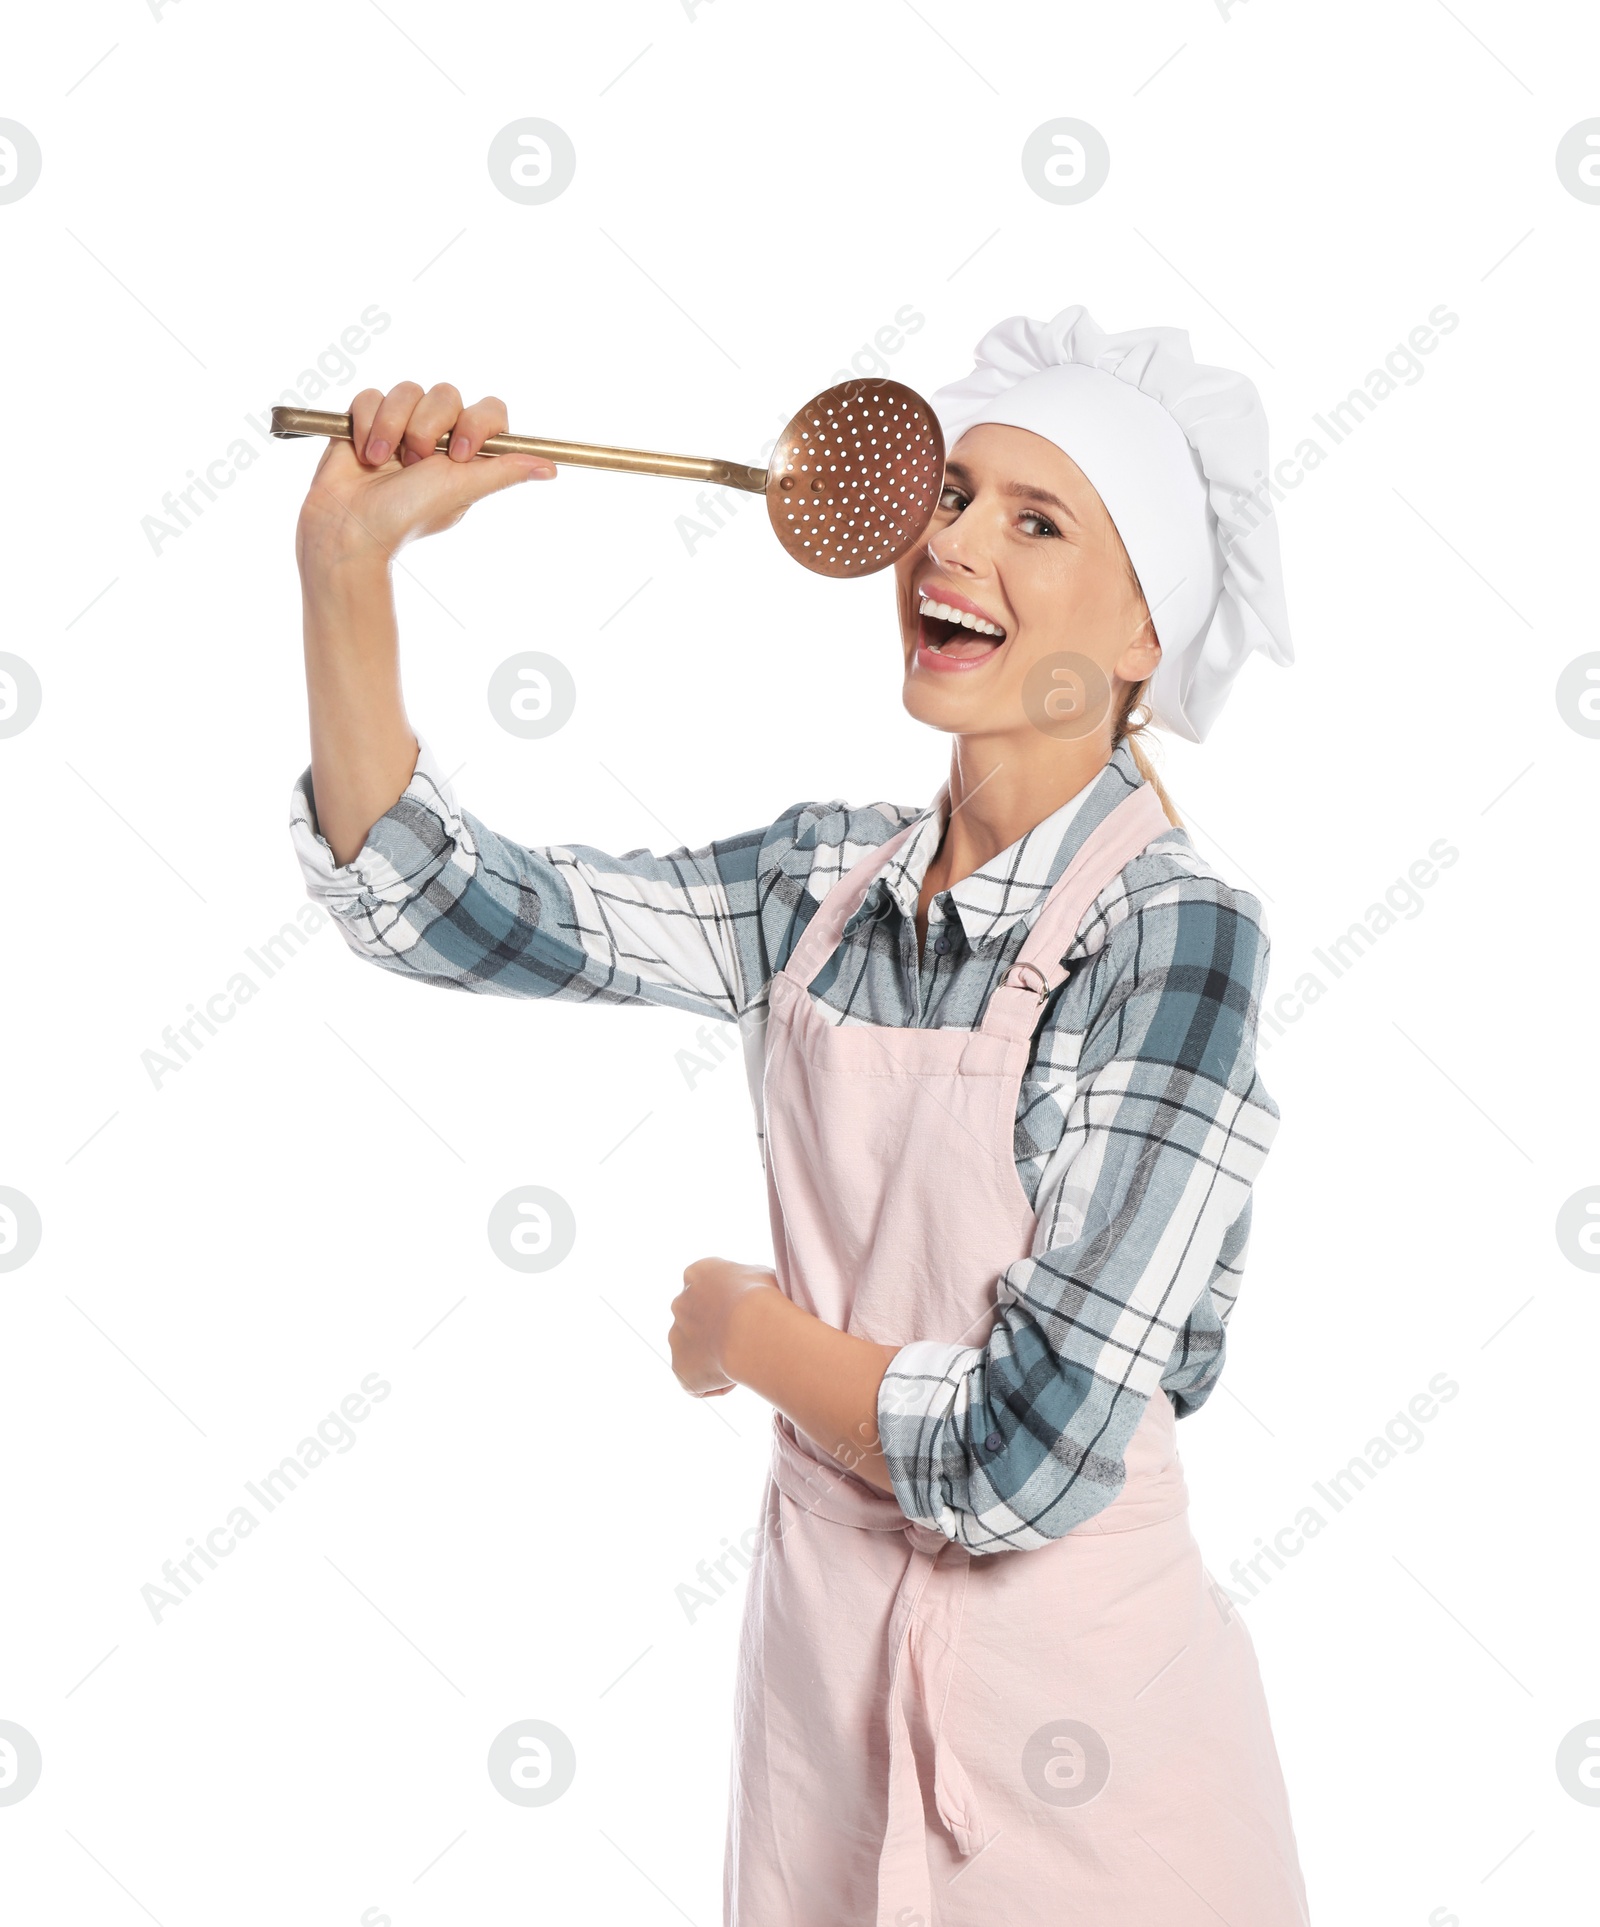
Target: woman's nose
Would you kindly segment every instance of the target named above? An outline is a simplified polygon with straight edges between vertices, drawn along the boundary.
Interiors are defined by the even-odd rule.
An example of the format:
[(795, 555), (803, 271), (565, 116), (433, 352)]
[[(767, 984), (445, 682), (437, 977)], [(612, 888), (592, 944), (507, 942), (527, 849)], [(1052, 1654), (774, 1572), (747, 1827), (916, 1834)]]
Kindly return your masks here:
[(937, 568), (945, 572), (960, 570), (970, 573), (976, 572), (974, 559), (969, 555), (969, 545), (958, 533), (958, 524), (951, 524), (940, 533), (937, 546), (931, 539), (927, 544), (927, 552)]

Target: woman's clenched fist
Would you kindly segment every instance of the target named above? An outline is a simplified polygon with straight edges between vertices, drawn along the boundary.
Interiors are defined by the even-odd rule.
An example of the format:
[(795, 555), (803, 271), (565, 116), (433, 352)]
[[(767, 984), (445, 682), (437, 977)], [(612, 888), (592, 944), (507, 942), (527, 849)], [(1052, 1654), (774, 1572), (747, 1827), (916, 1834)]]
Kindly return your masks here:
[[(522, 481), (554, 477), (556, 465), (545, 458), (520, 455), (477, 456), (483, 441), (508, 429), (505, 403), (493, 396), (464, 408), (458, 389), (443, 383), (424, 391), (416, 382), (403, 382), (385, 393), (374, 388), (362, 391), (351, 403), (352, 441), (331, 440), (312, 478), (297, 528), (297, 551), (303, 566), (323, 556), (373, 549), (392, 555), (409, 540), (454, 526), (474, 501)], [(448, 452), (437, 452), (436, 443), (448, 433)]]

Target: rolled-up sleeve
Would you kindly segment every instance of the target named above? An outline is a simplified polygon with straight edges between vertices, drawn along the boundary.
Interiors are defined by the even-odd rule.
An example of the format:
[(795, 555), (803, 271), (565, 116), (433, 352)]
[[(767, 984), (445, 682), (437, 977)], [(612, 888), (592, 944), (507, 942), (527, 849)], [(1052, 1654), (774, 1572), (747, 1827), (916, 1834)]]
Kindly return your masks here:
[(428, 745), (420, 740), (416, 768), (402, 796), (370, 829), (364, 846), (350, 862), (339, 866), (318, 827), (311, 771), (302, 772), (291, 794), (291, 838), (311, 897), (333, 917), (349, 947), (369, 962), (431, 984), (498, 995), (670, 1006), (733, 1021), (762, 993), (769, 975), (760, 920), (758, 872), (762, 848), (778, 825), (659, 855), (643, 849), (614, 855), (583, 845), (528, 847), (495, 833), (457, 805)]
[[(1258, 899), (1210, 877), (1190, 877), (1156, 892), (1111, 932), (1087, 972), (1092, 1009), (1075, 1017), (1084, 1030), (1064, 1134), (1040, 1181), (1034, 1250), (996, 1280), (997, 1319), (983, 1347), (917, 1341), (898, 1350), (878, 1391), (878, 1431), (897, 1498), (907, 1517), (978, 1553), (1039, 1546), (1060, 1537), (1110, 1503), (1124, 1486), (1124, 1451), (1151, 1398), (1169, 1375), (1181, 1410), (1192, 1410), (1214, 1384), (1248, 1234), (1251, 1187), (1275, 1136), (1280, 1113), (1256, 1073), (1256, 1031), (1270, 948)], [(1073, 1022), (1063, 993), (1050, 1022)]]

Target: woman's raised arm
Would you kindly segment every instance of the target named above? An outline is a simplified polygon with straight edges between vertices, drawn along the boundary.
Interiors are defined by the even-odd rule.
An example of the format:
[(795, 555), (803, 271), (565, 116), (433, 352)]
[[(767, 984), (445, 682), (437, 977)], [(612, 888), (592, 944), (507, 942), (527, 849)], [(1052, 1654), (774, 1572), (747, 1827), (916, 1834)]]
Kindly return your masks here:
[[(346, 863), (360, 850), (370, 827), (397, 801), (412, 777), (419, 746), (404, 709), (390, 568), (395, 553), (409, 541), (454, 525), (475, 500), (521, 481), (555, 476), (555, 464), (541, 458), (508, 455), (479, 459), (476, 452), (486, 438), (507, 429), (505, 405), (491, 396), (464, 410), (459, 391), (447, 384), (424, 390), (410, 381), (389, 391), (365, 390), (351, 404), (353, 441), (331, 440), (314, 474), (297, 526), (296, 551), (301, 575), (312, 770), (318, 825), (337, 863)], [(447, 431), (452, 436), (448, 454), (435, 453), (435, 444)]]
[[(445, 778), (405, 713), (390, 568), (396, 551), (413, 538), (452, 526), (476, 499), (522, 479), (554, 475), (554, 465), (539, 458), (473, 455), (485, 438), (506, 428), (505, 405), (493, 397), (464, 409), (457, 389), (406, 383), (386, 394), (366, 390), (351, 404), (353, 442), (331, 441), (316, 471), (297, 526), (312, 753), (291, 800), (291, 834), (310, 896), (335, 919), (348, 945), (366, 960), (421, 981), (480, 993), (614, 1003), (662, 1004), (734, 1021), (756, 1006), (817, 901), (806, 885), (816, 862), (830, 875), (901, 826), (909, 812), (894, 806), (794, 803), (774, 820), (694, 849), (610, 853), (582, 844), (529, 846), (499, 834), (456, 805)], [(433, 452), (448, 431), (450, 451)]]

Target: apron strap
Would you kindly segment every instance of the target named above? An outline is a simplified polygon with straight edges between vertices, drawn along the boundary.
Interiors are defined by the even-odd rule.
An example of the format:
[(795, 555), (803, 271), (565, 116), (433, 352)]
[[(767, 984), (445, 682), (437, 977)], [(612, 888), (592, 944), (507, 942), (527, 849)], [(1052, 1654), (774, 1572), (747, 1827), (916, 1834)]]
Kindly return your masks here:
[(920, 819), (915, 819), (877, 848), (868, 851), (838, 879), (818, 905), (782, 971), (778, 972), (805, 988), (838, 946), (845, 924), (860, 905), (873, 881), (910, 835)]
[(1070, 949), (1087, 910), (1118, 873), (1156, 837), (1173, 827), (1150, 782), (1143, 782), (1123, 799), (1092, 832), (1050, 891), (1016, 959), (990, 995), (980, 1027), (984, 1033), (1025, 1042), (1037, 1026), (1044, 1001), (1071, 974), (1060, 958)]
[(988, 1843), (974, 1786), (944, 1730), (944, 1712), (956, 1663), (972, 1555), (906, 1518), (895, 1498), (821, 1460), (800, 1443), (791, 1423), (774, 1411), (770, 1468), (774, 1484), (809, 1517), (857, 1529), (903, 1532), (910, 1552), (891, 1606), (887, 1636), (887, 1804), (885, 1832), (879, 1849), (874, 1927), (905, 1927), (919, 1918), (927, 1927), (933, 1916), (925, 1835), (933, 1817), (924, 1807), (907, 1702), (915, 1698), (934, 1747), (934, 1811), (961, 1857), (970, 1858)]

